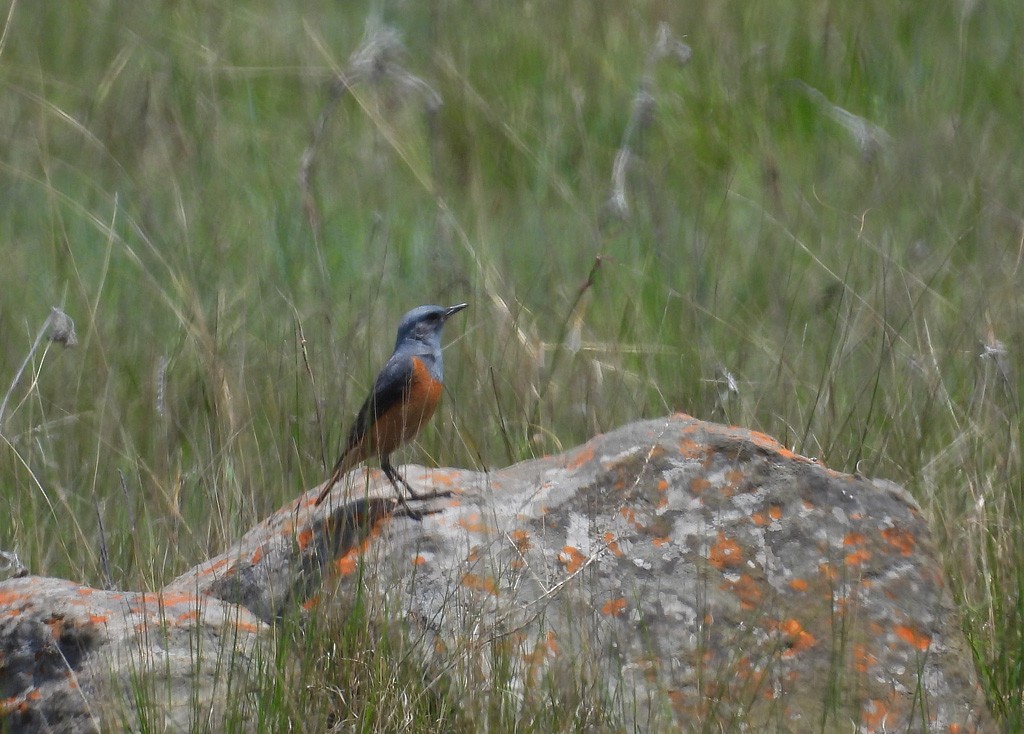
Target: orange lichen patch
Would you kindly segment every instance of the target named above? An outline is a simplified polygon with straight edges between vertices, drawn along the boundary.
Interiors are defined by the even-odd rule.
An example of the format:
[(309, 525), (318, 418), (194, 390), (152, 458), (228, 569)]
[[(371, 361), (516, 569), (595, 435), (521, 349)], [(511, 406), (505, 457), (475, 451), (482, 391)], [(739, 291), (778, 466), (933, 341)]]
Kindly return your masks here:
[(76, 592), (79, 596), (89, 596), (96, 592), (95, 590), (89, 587), (83, 587), (78, 588)]
[(662, 495), (656, 504), (657, 509), (662, 509), (668, 506), (669, 503), (667, 495)]
[(709, 707), (708, 699), (704, 697), (697, 697), (686, 691), (678, 689), (670, 689), (667, 693), (672, 708), (683, 721), (703, 721), (707, 719)]
[(670, 544), (672, 539), (668, 536), (661, 536), (653, 538), (652, 542), (654, 546), (659, 548)]
[(195, 594), (184, 592), (177, 592), (169, 594), (157, 594), (157, 601), (163, 606), (167, 606), (183, 604), (194, 604), (198, 605), (199, 599)]
[(472, 573), (465, 573), (462, 578), (461, 582), (464, 587), (491, 594), (497, 597), (497, 586), (493, 577), (489, 576), (484, 576)]
[[(547, 649), (545, 643), (542, 641), (537, 643), (532, 652), (523, 654), (523, 659), (527, 666), (532, 669), (544, 663), (547, 658)], [(533, 675), (531, 670), (531, 676)]]
[(430, 474), (432, 484), (450, 487), (456, 483), (456, 476), (454, 472), (436, 469), (433, 469)]
[(234, 628), (240, 631), (256, 634), (261, 630), (257, 624), (249, 622), (237, 622)]
[(804, 628), (798, 620), (791, 618), (786, 620), (780, 625), (780, 630), (787, 636), (788, 650), (783, 653), (783, 657), (792, 657), (814, 646), (817, 642), (816, 638)]
[(807, 581), (801, 578), (792, 578), (789, 583), (789, 587), (794, 591), (799, 592), (806, 592), (809, 586)]
[(562, 551), (558, 554), (558, 560), (564, 564), (567, 573), (573, 573), (580, 569), (587, 560), (587, 556), (574, 547), (568, 545), (563, 547)]
[(217, 560), (201, 569), (200, 574), (204, 576), (218, 571), (228, 565), (229, 562), (226, 556)]
[(912, 554), (916, 546), (916, 540), (910, 532), (895, 527), (882, 530), (881, 534), (888, 544), (904, 556), (908, 556)]
[(550, 652), (554, 655), (559, 654), (559, 647), (557, 643), (555, 633), (549, 630), (546, 635), (546, 643)]
[(301, 604), (302, 610), (309, 611), (318, 606), (320, 602), (320, 598), (319, 595), (312, 595)]
[(300, 550), (305, 550), (313, 540), (314, 536), (313, 530), (310, 528), (304, 528), (299, 534), (296, 539), (297, 544)]
[(783, 517), (783, 512), (781, 506), (777, 505), (771, 505), (769, 509), (769, 515), (772, 520), (779, 520)]
[(751, 442), (760, 447), (769, 450), (783, 458), (806, 464), (813, 463), (810, 459), (801, 455), (797, 454), (781, 445), (777, 441), (766, 434), (756, 431), (745, 429), (738, 432), (740, 436), (748, 438)]
[(177, 623), (183, 623), (196, 620), (199, 618), (199, 614), (197, 610), (192, 610), (179, 614), (176, 618)]
[(903, 641), (920, 651), (924, 652), (930, 647), (931, 641), (931, 636), (918, 630), (911, 626), (907, 625), (896, 625), (894, 629), (895, 634)]
[(50, 628), (52, 636), (56, 639), (59, 638), (63, 630), (64, 624), (63, 616), (52, 616), (44, 621), (46, 625)]
[(838, 579), (838, 572), (835, 566), (830, 563), (820, 563), (818, 567), (819, 572), (827, 581), (834, 582)]
[(602, 614), (609, 616), (619, 616), (625, 611), (627, 604), (626, 598), (617, 598), (606, 601), (602, 608)]
[(290, 519), (283, 522), (279, 530), (279, 534), (282, 536), (292, 536), (294, 529), (294, 522)]
[(679, 444), (679, 451), (681, 455), (687, 458), (695, 458), (704, 454), (704, 447), (702, 443), (689, 437), (684, 437)]
[(730, 425), (728, 433), (735, 437), (743, 437), (744, 435), (752, 442), (763, 448), (773, 451), (785, 450), (783, 446), (776, 440), (765, 433), (743, 428), (739, 426)]
[(532, 548), (532, 544), (529, 532), (523, 529), (515, 529), (510, 533), (510, 537), (518, 550), (524, 552)]
[(109, 615), (105, 614), (90, 614), (88, 618), (90, 623), (98, 625), (101, 624), (106, 624), (109, 620)]
[(763, 513), (759, 512), (754, 512), (751, 517), (751, 520), (756, 526), (761, 527), (765, 526), (769, 522)]
[(762, 588), (755, 579), (749, 574), (742, 574), (737, 581), (728, 581), (722, 584), (723, 589), (730, 590), (738, 597), (741, 607), (746, 610), (754, 610), (759, 606), (763, 596)]
[(862, 545), (865, 541), (865, 536), (858, 532), (849, 532), (844, 538), (843, 543), (846, 547), (857, 545)]
[(603, 535), (603, 539), (610, 552), (617, 557), (622, 557), (624, 554), (617, 542), (614, 533), (610, 532), (605, 532)]
[(736, 541), (725, 536), (724, 532), (719, 531), (716, 542), (712, 545), (709, 551), (709, 562), (718, 569), (733, 568), (739, 567), (744, 561), (740, 547)]
[(460, 518), (455, 524), (471, 533), (487, 533), (492, 529), (483, 521), (480, 513), (471, 513), (470, 515)]
[(660, 479), (656, 487), (658, 492), (666, 492), (669, 486), (669, 482), (665, 479)]
[(868, 561), (872, 554), (866, 549), (862, 548), (846, 555), (843, 562), (848, 566), (855, 566), (860, 565)]
[(571, 471), (577, 470), (594, 459), (595, 455), (594, 447), (588, 445), (584, 445), (569, 458), (566, 464), (566, 468)]
[(722, 490), (728, 494), (733, 492), (745, 481), (746, 475), (741, 469), (731, 469), (726, 471), (724, 477), (728, 485)]
[(341, 575), (346, 576), (355, 572), (358, 566), (358, 558), (361, 552), (356, 548), (351, 548), (334, 562), (334, 566)]
[(807, 499), (803, 499), (802, 504), (805, 509), (810, 510), (815, 508), (815, 505), (811, 501)]
[(21, 601), (27, 601), (27, 595), (15, 592), (0, 592), (0, 606), (7, 605)]
[(871, 667), (877, 664), (877, 658), (869, 651), (868, 646), (863, 643), (858, 643), (854, 645), (853, 653), (854, 659), (854, 668), (859, 673), (867, 673)]
[(690, 483), (690, 491), (694, 494), (699, 495), (713, 486), (709, 480), (702, 476), (697, 476)]
[(134, 600), (129, 603), (129, 610), (133, 613), (138, 613), (148, 606), (159, 607), (165, 607), (178, 605), (191, 604), (198, 605), (199, 602), (198, 597), (193, 594), (185, 592), (176, 592), (171, 594), (153, 593), (147, 593), (139, 594)]
[(411, 559), (411, 563), (416, 566), (423, 565), (427, 563), (427, 559), (421, 553)]
[(951, 723), (948, 727), (948, 732), (951, 734), (962, 734), (964, 730), (960, 724), (956, 723)]
[(636, 518), (635, 511), (631, 508), (625, 507), (621, 507), (619, 510), (620, 515), (628, 522), (631, 524), (636, 525)]
[(791, 637), (795, 637), (803, 628), (800, 622), (794, 618), (791, 618), (784, 620), (778, 625), (780, 630)]
[(262, 559), (263, 555), (263, 547), (258, 547), (251, 556), (250, 561), (250, 565), (255, 565), (259, 563)]
[(870, 699), (861, 706), (861, 721), (868, 732), (885, 731), (891, 731), (892, 722), (899, 720), (898, 714), (892, 710), (890, 702), (875, 699)]
[(547, 658), (552, 657), (556, 657), (560, 651), (553, 631), (548, 631), (543, 639), (538, 641), (532, 652), (524, 655), (524, 661), (531, 666), (536, 666), (544, 663)]

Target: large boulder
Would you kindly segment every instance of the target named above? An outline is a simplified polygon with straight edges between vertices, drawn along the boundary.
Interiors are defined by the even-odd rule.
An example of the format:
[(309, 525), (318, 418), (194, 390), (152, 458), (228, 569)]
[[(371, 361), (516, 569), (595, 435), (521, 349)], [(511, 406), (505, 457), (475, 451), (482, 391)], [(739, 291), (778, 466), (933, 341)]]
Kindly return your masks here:
[[(161, 664), (175, 676), (174, 657), (187, 659), (180, 685), (202, 688), (207, 715), (218, 706), (195, 655), (224, 653), (214, 645), (196, 645), (195, 638), (240, 629), (236, 679), (244, 677), (253, 650), (275, 619), (300, 607), (313, 610), (366, 585), (375, 599), (413, 628), (423, 664), (453, 676), (483, 674), (500, 658), (521, 696), (532, 696), (540, 680), (574, 686), (587, 679), (614, 705), (608, 717), (641, 730), (700, 729), (806, 731), (994, 731), (926, 523), (915, 501), (896, 485), (838, 473), (787, 450), (763, 434), (676, 416), (627, 425), (562, 455), (487, 473), (406, 467), (409, 482), (430, 499), (402, 504), (379, 471), (353, 472), (319, 509), (313, 506), (314, 488), (254, 528), (227, 552), (185, 573), (156, 595), (100, 593), (55, 580), (19, 579), (0, 586), (0, 717), (30, 723), (61, 715), (69, 730), (89, 729), (97, 714), (86, 705), (93, 682), (101, 678), (113, 689), (126, 685), (116, 666), (117, 651), (144, 648), (153, 628), (161, 630)], [(184, 605), (151, 617), (137, 611), (130, 625), (111, 625), (112, 611), (141, 598), (166, 606), (169, 600)], [(39, 668), (39, 653), (56, 645), (66, 657)], [(52, 593), (42, 598), (32, 593), (32, 584), (48, 585)], [(60, 642), (67, 629), (77, 630), (69, 645)], [(167, 721), (185, 725), (178, 713)]]

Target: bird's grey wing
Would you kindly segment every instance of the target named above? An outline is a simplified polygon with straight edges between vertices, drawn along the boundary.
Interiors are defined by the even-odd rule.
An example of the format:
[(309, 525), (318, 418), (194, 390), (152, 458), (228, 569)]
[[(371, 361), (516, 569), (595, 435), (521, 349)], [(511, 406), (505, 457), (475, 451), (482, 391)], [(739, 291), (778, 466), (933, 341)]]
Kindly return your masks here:
[(377, 419), (405, 398), (409, 391), (414, 372), (412, 359), (409, 355), (394, 354), (377, 376), (370, 394), (364, 402), (350, 431), (346, 447), (346, 453), (359, 444)]

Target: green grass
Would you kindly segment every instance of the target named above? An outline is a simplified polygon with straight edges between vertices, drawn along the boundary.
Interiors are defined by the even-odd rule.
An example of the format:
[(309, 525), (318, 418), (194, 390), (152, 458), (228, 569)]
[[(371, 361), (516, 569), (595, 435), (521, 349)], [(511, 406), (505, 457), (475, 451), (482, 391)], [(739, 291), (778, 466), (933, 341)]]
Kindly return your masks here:
[[(115, 586), (153, 589), (227, 544), (271, 510), (321, 479), (376, 367), (387, 356), (400, 313), (423, 302), (472, 302), (448, 334), (446, 405), (404, 459), (484, 468), (559, 450), (626, 421), (676, 410), (758, 428), (837, 468), (906, 484), (923, 505), (941, 549), (989, 702), (1008, 729), (1024, 727), (1024, 578), (1019, 359), (1024, 327), (1020, 282), (1024, 265), (1024, 138), (1020, 133), (1022, 11), (1012, 0), (920, 6), (887, 2), (701, 3), (279, 3), (8, 2), (0, 47), (0, 185), (0, 392), (16, 374), (51, 306), (61, 305), (77, 323), (79, 348), (36, 350), (0, 419), (0, 549), (15, 550), (31, 571), (103, 584), (103, 545)], [(312, 218), (296, 179), (333, 79), (359, 44), (370, 17), (399, 29), (408, 52), (400, 62), (444, 101), (429, 125), (422, 95), (385, 79), (358, 84), (328, 118), (310, 181)], [(415, 725), (474, 716), (501, 730), (559, 725), (505, 702), (492, 711), (459, 712), (438, 688), (422, 691)], [(626, 183), (629, 218), (607, 216), (613, 168), (646, 67), (657, 115), (641, 122)], [(343, 658), (370, 656), (360, 687), (380, 692), (397, 647), (358, 649), (361, 631), (345, 628)], [(646, 62), (662, 20), (694, 49), (690, 63)], [(277, 725), (283, 727), (304, 689), (278, 682)], [(720, 367), (737, 377), (738, 393), (722, 399)], [(327, 643), (299, 657), (331, 660)], [(979, 357), (999, 340), (1006, 356)]]

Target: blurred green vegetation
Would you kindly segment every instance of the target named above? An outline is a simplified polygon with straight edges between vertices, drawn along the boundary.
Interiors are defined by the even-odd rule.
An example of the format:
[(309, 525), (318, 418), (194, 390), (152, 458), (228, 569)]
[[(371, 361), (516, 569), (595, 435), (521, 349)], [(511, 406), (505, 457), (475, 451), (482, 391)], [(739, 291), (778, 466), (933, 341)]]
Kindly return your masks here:
[[(446, 405), (403, 460), (489, 468), (562, 449), (624, 422), (674, 411), (755, 427), (838, 469), (894, 479), (917, 495), (934, 529), (992, 707), (1010, 729), (1023, 725), (1024, 519), (1019, 408), (1024, 230), (1021, 45), (1024, 10), (1013, 0), (914, 3), (748, 2), (286, 2), (8, 2), (0, 41), (0, 249), (0, 390), (6, 392), (53, 305), (75, 319), (80, 345), (34, 352), (0, 419), (0, 548), (17, 551), (31, 571), (102, 584), (106, 545), (111, 579), (120, 587), (155, 587), (225, 545), (272, 509), (321, 480), (376, 369), (390, 352), (399, 315), (421, 302), (473, 304), (446, 332)], [(359, 67), (351, 55), (385, 28), (397, 29), (405, 50), (364, 74), (339, 99), (335, 80)], [(690, 61), (656, 53), (661, 23), (693, 50)], [(615, 162), (627, 142), (630, 154), (619, 192), (628, 208), (609, 207)], [(313, 152), (305, 194), (298, 179), (306, 150)], [(635, 116), (641, 91), (651, 98)]]

